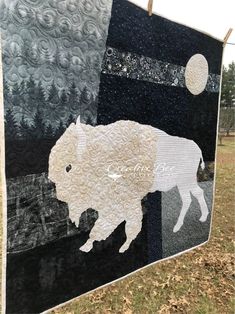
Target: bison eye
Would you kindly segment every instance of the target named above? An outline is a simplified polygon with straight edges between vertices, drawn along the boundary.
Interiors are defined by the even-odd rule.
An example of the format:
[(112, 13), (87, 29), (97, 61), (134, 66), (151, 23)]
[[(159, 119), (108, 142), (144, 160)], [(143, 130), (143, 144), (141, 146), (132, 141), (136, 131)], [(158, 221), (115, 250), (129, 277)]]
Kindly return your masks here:
[(69, 164), (66, 168), (66, 172), (70, 172), (70, 171), (72, 168), (71, 164)]

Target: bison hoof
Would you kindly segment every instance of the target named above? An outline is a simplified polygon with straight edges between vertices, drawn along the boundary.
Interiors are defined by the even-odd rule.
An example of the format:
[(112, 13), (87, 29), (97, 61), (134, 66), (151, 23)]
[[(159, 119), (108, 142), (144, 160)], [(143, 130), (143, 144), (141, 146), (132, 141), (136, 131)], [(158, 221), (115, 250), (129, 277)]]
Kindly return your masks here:
[(208, 212), (204, 214), (200, 217), (199, 221), (200, 219), (200, 222), (205, 222), (207, 219), (209, 212)]
[(80, 250), (84, 252), (88, 252), (92, 249), (93, 245), (93, 242), (88, 240), (81, 248), (80, 246)]
[(181, 228), (183, 224), (176, 224), (173, 230), (174, 233), (178, 232)]

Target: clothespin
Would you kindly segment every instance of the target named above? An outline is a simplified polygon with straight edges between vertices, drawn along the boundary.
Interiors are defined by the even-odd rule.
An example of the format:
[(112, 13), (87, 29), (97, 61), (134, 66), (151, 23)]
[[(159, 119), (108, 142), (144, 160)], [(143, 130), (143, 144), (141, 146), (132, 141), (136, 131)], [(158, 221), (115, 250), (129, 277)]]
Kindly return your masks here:
[(223, 47), (225, 47), (231, 34), (233, 30), (231, 27), (226, 34), (226, 36), (224, 38)]
[(149, 0), (148, 3), (148, 12), (149, 16), (152, 16), (153, 2), (153, 0)]

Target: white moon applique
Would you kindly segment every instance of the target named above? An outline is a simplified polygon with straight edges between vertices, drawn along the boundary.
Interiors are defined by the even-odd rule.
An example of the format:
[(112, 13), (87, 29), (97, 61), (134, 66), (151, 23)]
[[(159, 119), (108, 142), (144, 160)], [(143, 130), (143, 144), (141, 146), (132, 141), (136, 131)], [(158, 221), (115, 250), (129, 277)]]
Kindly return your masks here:
[(194, 54), (189, 60), (186, 66), (185, 73), (185, 83), (188, 90), (194, 95), (198, 95), (204, 91), (206, 87), (208, 79), (209, 70), (208, 63), (205, 57), (201, 54)]

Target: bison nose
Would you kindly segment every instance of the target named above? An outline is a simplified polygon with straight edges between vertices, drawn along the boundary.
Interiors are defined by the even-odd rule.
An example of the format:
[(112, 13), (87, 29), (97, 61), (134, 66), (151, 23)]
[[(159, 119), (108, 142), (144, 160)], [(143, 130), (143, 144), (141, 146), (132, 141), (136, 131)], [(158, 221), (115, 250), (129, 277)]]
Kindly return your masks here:
[(51, 176), (48, 175), (48, 179), (52, 185), (53, 183), (54, 185), (54, 181), (53, 181)]
[(54, 177), (50, 171), (48, 174), (48, 179), (53, 183), (55, 183), (55, 175)]

